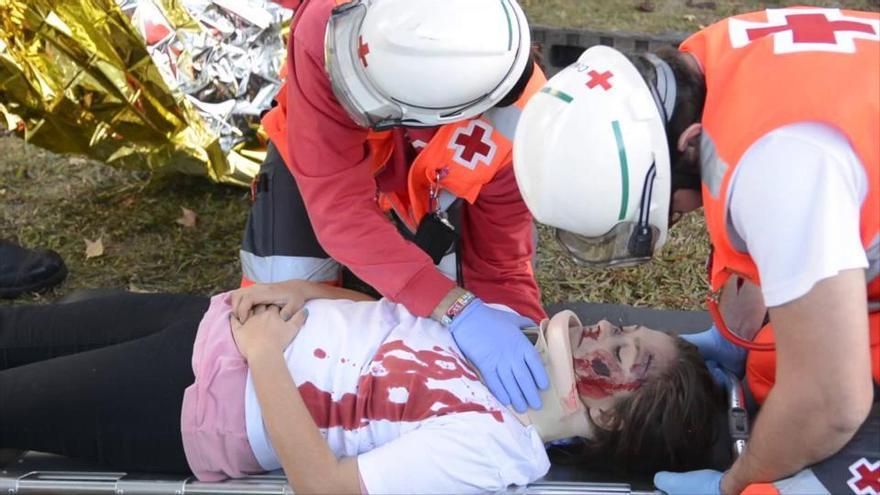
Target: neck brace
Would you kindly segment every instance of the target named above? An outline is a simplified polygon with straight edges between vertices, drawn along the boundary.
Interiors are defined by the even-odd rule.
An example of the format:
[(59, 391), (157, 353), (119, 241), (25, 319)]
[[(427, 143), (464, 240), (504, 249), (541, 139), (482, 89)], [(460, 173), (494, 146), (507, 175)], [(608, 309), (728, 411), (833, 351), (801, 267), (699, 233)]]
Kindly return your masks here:
[(543, 406), (540, 410), (530, 409), (523, 415), (516, 414), (525, 423), (531, 423), (537, 431), (544, 442), (576, 436), (590, 438), (592, 427), (588, 419), (588, 410), (579, 398), (576, 389), (571, 345), (569, 335), (569, 327), (574, 326), (580, 327), (581, 323), (573, 312), (567, 310), (556, 314), (552, 319), (543, 321), (538, 331), (538, 338), (535, 346), (539, 353), (543, 364), (548, 374), (550, 385), (548, 389), (540, 392)]

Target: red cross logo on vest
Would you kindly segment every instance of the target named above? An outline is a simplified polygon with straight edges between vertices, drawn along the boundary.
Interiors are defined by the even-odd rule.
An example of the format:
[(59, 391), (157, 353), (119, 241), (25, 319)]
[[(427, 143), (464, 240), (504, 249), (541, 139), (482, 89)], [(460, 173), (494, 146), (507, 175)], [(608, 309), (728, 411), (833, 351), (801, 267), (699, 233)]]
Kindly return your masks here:
[(866, 458), (862, 458), (858, 461), (850, 466), (849, 470), (853, 476), (847, 482), (848, 485), (856, 495), (880, 495), (880, 460), (871, 464)]
[(857, 39), (880, 42), (880, 21), (872, 19), (846, 16), (838, 9), (803, 8), (805, 9), (766, 9), (768, 23), (754, 22), (736, 18), (729, 18), (729, 32), (733, 48), (740, 48), (766, 37), (772, 37), (774, 41), (774, 53), (780, 54), (815, 51), (850, 53), (855, 53)]
[(453, 161), (473, 171), (480, 162), (489, 165), (494, 158), (497, 147), (492, 139), (493, 127), (481, 119), (473, 119), (467, 127), (460, 127), (453, 133), (448, 146), (453, 152)]

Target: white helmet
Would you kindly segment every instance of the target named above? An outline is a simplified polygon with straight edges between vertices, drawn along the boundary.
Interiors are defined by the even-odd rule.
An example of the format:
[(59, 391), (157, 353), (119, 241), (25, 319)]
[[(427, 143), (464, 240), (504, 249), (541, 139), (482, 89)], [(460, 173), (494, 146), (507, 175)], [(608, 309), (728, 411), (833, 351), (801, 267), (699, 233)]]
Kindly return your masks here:
[(576, 261), (589, 266), (625, 266), (647, 261), (666, 241), (671, 190), (670, 175), (670, 158), (665, 127), (674, 107), (676, 87), (672, 69), (655, 55), (647, 54), (642, 57), (647, 67), (653, 66), (657, 82), (649, 85), (634, 64), (619, 51), (604, 46), (596, 46), (585, 51), (576, 62), (553, 77), (528, 103), (518, 123), (514, 143), (515, 175), (524, 200), (536, 219), (557, 229), (557, 239)]
[(530, 32), (524, 13), (515, 0), (353, 0), (334, 9), (325, 34), (325, 63), (336, 97), (357, 124), (379, 130), (397, 126), (435, 126), (471, 118), (484, 112), (502, 100), (515, 85), (524, 71), (530, 55)]

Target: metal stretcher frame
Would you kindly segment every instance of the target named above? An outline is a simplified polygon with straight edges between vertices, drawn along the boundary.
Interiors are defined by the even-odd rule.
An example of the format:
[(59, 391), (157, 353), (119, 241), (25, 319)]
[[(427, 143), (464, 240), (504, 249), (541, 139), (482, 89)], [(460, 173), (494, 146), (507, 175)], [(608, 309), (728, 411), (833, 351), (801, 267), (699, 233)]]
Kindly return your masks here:
[[(280, 472), (253, 476), (220, 482), (202, 482), (191, 476), (142, 474), (111, 470), (45, 468), (45, 463), (39, 462), (39, 456), (50, 457), (44, 454), (30, 454), (25, 456), (21, 462), (14, 462), (6, 467), (0, 466), (0, 495), (88, 495), (92, 494), (135, 495), (286, 495), (294, 493)], [(645, 483), (598, 482), (567, 479), (571, 473), (562, 472), (568, 467), (552, 466), (547, 476), (529, 485), (510, 487), (500, 493), (528, 495), (657, 495), (661, 493), (650, 487), (645, 490)], [(654, 322), (655, 328), (674, 327), (678, 330), (693, 331), (702, 328), (703, 320), (694, 320), (694, 313), (650, 310), (619, 305), (581, 303), (574, 309), (585, 323), (598, 319), (589, 315), (601, 315), (625, 324)], [(742, 383), (733, 375), (728, 373), (727, 393), (728, 409), (726, 418), (734, 459), (741, 454), (748, 438), (749, 424)], [(547, 308), (551, 314), (570, 305), (558, 306)], [(672, 319), (655, 320), (662, 313)], [(65, 458), (54, 458), (64, 465)]]

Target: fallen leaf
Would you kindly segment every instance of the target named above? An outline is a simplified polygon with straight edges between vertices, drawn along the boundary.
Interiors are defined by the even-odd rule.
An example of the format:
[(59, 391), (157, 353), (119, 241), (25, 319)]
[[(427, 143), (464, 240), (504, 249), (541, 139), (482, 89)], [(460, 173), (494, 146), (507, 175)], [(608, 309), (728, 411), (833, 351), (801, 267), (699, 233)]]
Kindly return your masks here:
[(156, 291), (151, 290), (143, 289), (137, 286), (133, 283), (130, 283), (128, 288), (128, 292), (137, 293), (155, 293)]
[(197, 215), (195, 212), (184, 207), (181, 207), (182, 212), (182, 216), (176, 220), (176, 222), (186, 228), (195, 228), (197, 221)]
[(86, 259), (88, 259), (102, 256), (104, 253), (104, 248), (102, 238), (92, 241), (86, 238), (84, 239), (86, 246), (85, 253)]
[(683, 16), (683, 19), (689, 22), (696, 22), (696, 16), (692, 14), (687, 14)]

